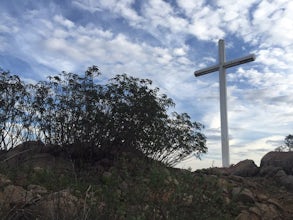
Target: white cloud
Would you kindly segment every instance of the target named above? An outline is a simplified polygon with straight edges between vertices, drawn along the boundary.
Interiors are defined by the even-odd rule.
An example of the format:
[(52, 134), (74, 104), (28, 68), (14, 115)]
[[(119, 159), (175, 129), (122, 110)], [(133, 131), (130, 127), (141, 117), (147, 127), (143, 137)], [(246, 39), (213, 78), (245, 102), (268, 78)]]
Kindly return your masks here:
[(85, 1), (81, 0), (75, 0), (71, 3), (74, 5), (79, 8), (80, 8), (84, 10), (90, 11), (92, 13), (99, 11), (101, 11), (102, 10), (99, 5), (97, 1), (95, 0), (89, 0)]
[(184, 48), (176, 48), (173, 50), (173, 54), (176, 56), (182, 56), (186, 55), (186, 52)]
[(120, 1), (114, 0), (92, 0), (86, 1), (80, 0), (76, 0), (72, 3), (82, 9), (90, 11), (91, 13), (98, 12), (103, 10), (107, 10), (117, 16), (122, 17), (129, 21), (132, 25), (137, 25), (141, 19), (141, 18), (138, 14), (133, 8), (132, 10), (132, 5), (134, 4), (134, 0), (118, 0)]
[(1, 34), (5, 33), (12, 34), (16, 34), (19, 30), (19, 26), (18, 28), (17, 23), (16, 19), (15, 19), (8, 15), (4, 13), (5, 14), (1, 14), (0, 27), (0, 32)]
[(191, 17), (196, 13), (198, 13), (196, 12), (202, 9), (200, 8), (202, 8), (204, 4), (204, 0), (196, 0), (198, 1), (190, 0), (177, 0), (177, 2), (178, 6), (182, 8), (187, 16), (190, 17)]
[(251, 26), (250, 17), (250, 12), (253, 7), (258, 1), (258, 0), (237, 1), (237, 4), (235, 1), (219, 0), (217, 2), (217, 7), (219, 7), (218, 12), (216, 12), (220, 14), (220, 18), (222, 18), (221, 22), (225, 25), (221, 26), (226, 28), (226, 29), (234, 34), (239, 35), (246, 35), (250, 33)]
[(55, 15), (53, 18), (53, 19), (56, 23), (61, 25), (64, 26), (64, 27), (70, 29), (75, 27), (73, 26), (75, 26), (73, 22), (67, 19), (66, 19), (59, 15)]
[[(21, 17), (16, 17), (3, 13), (0, 22), (0, 50), (22, 57), (29, 63), (41, 65), (43, 69), (61, 71), (83, 71), (88, 65), (97, 64), (106, 76), (125, 72), (143, 78), (151, 78), (156, 86), (176, 100), (179, 109), (192, 114), (193, 118), (205, 124), (208, 138), (209, 155), (199, 164), (208, 166), (221, 165), (220, 140), (220, 123), (218, 77), (216, 73), (194, 79), (193, 73), (195, 69), (215, 64), (217, 51), (216, 43), (219, 38), (227, 38), (227, 52), (239, 53), (242, 51), (255, 53), (257, 58), (255, 62), (228, 71), (228, 95), (229, 125), (231, 132), (231, 161), (236, 162), (252, 155), (253, 149), (257, 150), (259, 156), (264, 153), (262, 149), (272, 149), (271, 143), (290, 133), (293, 125), (292, 103), (293, 81), (293, 37), (293, 2), (288, 0), (267, 1), (263, 0), (229, 1), (219, 0), (212, 3), (207, 1), (177, 0), (176, 8), (171, 2), (159, 0), (144, 1), (139, 4), (133, 0), (86, 0), (88, 1), (76, 0), (72, 3), (79, 9), (86, 10), (93, 17), (103, 14), (109, 19), (109, 23), (123, 20), (123, 29), (117, 31), (118, 22), (112, 27), (100, 25), (98, 20), (86, 22), (85, 10), (79, 15), (83, 23), (78, 23), (78, 18), (74, 21), (55, 11), (51, 7), (24, 11)], [(212, 40), (214, 47), (201, 47), (202, 44), (208, 45)], [(127, 26), (136, 31), (128, 31)], [(147, 38), (155, 38), (151, 43)], [(139, 33), (138, 38), (135, 32)], [(40, 70), (39, 65), (36, 70)]]
[(222, 23), (220, 14), (211, 7), (209, 6), (202, 6), (204, 7), (200, 8), (193, 14), (191, 23), (188, 28), (189, 33), (195, 35), (198, 39), (203, 40), (209, 40), (216, 41), (221, 38), (225, 37), (225, 32), (222, 30), (221, 25)]

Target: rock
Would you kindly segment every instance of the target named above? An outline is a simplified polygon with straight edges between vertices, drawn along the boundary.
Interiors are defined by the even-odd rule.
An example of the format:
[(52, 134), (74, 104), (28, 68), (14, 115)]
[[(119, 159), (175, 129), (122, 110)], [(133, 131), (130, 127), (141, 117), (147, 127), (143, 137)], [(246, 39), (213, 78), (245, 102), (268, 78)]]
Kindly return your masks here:
[(126, 191), (129, 187), (126, 181), (124, 181), (119, 185), (122, 190)]
[(250, 213), (254, 213), (256, 215), (260, 217), (262, 216), (261, 210), (257, 207), (253, 206), (255, 207), (250, 207), (249, 210)]
[(245, 210), (246, 211), (242, 211), (235, 219), (236, 220), (260, 220), (263, 219), (254, 213), (249, 212)]
[(28, 203), (31, 199), (32, 201), (33, 196), (31, 192), (27, 191), (22, 187), (20, 186), (10, 185), (6, 187), (5, 188), (3, 192), (3, 199), (5, 202), (6, 203), (11, 205), (19, 203)]
[(27, 190), (31, 192), (32, 192), (33, 195), (42, 195), (47, 193), (48, 192), (46, 188), (42, 186), (31, 184), (29, 186), (28, 184)]
[(291, 175), (287, 175), (285, 171), (284, 170), (280, 170), (273, 176), (276, 182), (282, 186), (283, 186), (290, 191), (293, 191), (293, 176)]
[(267, 201), (268, 200), (268, 196), (267, 196), (264, 194), (261, 193), (256, 195), (258, 201), (262, 202), (263, 201)]
[(11, 184), (11, 180), (9, 179), (4, 175), (0, 174), (0, 187), (3, 187), (8, 185)]
[(187, 195), (189, 196), (185, 196), (183, 199), (184, 204), (188, 206), (192, 204), (193, 200), (193, 195)]
[(293, 175), (293, 152), (268, 152), (261, 160), (261, 167), (273, 166), (274, 167), (281, 167), (287, 174), (292, 175)]
[(6, 158), (2, 159), (2, 163), (7, 163), (8, 165), (13, 164), (14, 166), (19, 164), (17, 163), (31, 157), (31, 155), (41, 152), (45, 146), (41, 141), (28, 141), (18, 145), (14, 148), (9, 149), (7, 153), (6, 152), (5, 157)]
[(32, 209), (36, 215), (40, 216), (42, 220), (43, 219), (77, 219), (76, 217), (81, 213), (82, 203), (82, 201), (78, 199), (78, 198), (71, 194), (69, 190), (63, 190), (61, 191), (52, 193), (47, 196), (42, 198), (39, 202), (32, 207)]
[(229, 193), (229, 185), (228, 181), (222, 178), (219, 178), (218, 181), (218, 185), (226, 195), (227, 194)]
[(268, 199), (267, 202), (268, 204), (272, 204), (273, 205), (280, 210), (283, 210), (282, 205), (277, 201), (273, 199)]
[(240, 162), (234, 166), (230, 168), (231, 172), (229, 172), (233, 175), (235, 175), (245, 177), (252, 177), (258, 174), (259, 170), (259, 169), (255, 164), (253, 160), (245, 160)]
[(252, 192), (248, 189), (244, 188), (244, 189), (241, 187), (234, 187), (232, 190), (232, 195), (238, 199), (236, 200), (243, 202), (245, 204), (249, 203), (253, 203), (255, 202), (255, 198)]
[[(19, 167), (22, 168), (31, 168), (36, 171), (49, 170), (54, 170), (55, 173), (61, 173), (65, 171), (74, 172), (74, 170), (72, 162), (66, 158), (62, 158), (61, 156), (56, 156), (49, 152), (52, 147), (46, 145), (40, 141), (28, 141), (13, 148), (9, 150), (9, 151), (2, 155), (2, 165), (7, 169)], [(59, 149), (61, 147), (55, 147)]]
[(34, 172), (36, 173), (40, 173), (44, 172), (44, 168), (38, 167), (40, 166), (35, 166), (33, 169)]
[(102, 176), (103, 178), (110, 179), (112, 177), (112, 173), (111, 172), (105, 171)]
[(275, 206), (276, 205), (271, 204), (257, 203), (256, 202), (256, 207), (260, 210), (262, 215), (262, 219), (281, 219), (280, 216), (280, 214), (278, 210)]
[(273, 177), (279, 170), (283, 170), (282, 169), (281, 167), (275, 167), (270, 165), (268, 166), (264, 166), (260, 168), (259, 176), (260, 174), (260, 176)]

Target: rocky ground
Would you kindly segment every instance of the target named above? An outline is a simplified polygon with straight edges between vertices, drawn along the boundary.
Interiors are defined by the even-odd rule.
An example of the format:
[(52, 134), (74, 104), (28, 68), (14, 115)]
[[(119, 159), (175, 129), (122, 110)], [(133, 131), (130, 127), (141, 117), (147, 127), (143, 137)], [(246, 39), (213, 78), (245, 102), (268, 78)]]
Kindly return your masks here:
[(166, 167), (162, 164), (145, 157), (142, 153), (128, 149), (115, 149), (111, 151), (94, 151), (86, 146), (71, 146), (65, 147), (44, 145), (40, 142), (28, 142), (8, 151), (1, 151), (0, 156), (0, 219), (7, 219), (236, 219), (240, 220), (269, 219), (293, 219), (293, 156), (292, 152), (286, 153), (273, 152), (264, 156), (260, 167), (256, 166), (252, 160), (246, 160), (228, 168), (215, 168), (200, 170), (194, 172)]

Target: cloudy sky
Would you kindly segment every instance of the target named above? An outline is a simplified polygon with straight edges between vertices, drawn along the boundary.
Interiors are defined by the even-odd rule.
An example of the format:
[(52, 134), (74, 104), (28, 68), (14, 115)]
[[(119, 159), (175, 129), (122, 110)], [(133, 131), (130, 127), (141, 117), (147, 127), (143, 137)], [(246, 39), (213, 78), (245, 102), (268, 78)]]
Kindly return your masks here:
[(263, 155), (280, 145), (286, 136), (293, 133), (293, 0), (163, 0), (89, 0), (0, 0), (0, 65), (3, 69), (19, 75), (26, 80), (40, 80), (50, 75), (59, 73), (64, 70), (82, 74), (90, 65), (97, 65), (107, 79), (117, 74), (126, 73), (138, 77), (151, 79), (160, 89), (175, 101), (177, 112), (187, 112), (194, 120), (204, 124), (209, 152), (201, 161), (191, 158), (179, 166), (194, 169), (221, 165), (220, 121), (218, 77), (217, 72), (195, 78), (194, 71), (218, 63), (218, 39), (224, 39), (226, 43), (226, 58), (229, 60), (255, 53), (256, 61), (236, 67), (227, 70), (228, 115), (229, 121), (231, 163), (236, 163), (244, 159), (253, 159), (258, 164)]

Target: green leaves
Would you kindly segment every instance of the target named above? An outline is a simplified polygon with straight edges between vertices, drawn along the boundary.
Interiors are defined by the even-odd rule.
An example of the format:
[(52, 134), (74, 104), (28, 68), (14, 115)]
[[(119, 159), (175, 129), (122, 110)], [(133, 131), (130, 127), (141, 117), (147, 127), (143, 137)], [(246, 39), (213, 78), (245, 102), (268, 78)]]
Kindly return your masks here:
[[(87, 69), (83, 77), (73, 73), (63, 72), (56, 76), (49, 77), (47, 81), (41, 81), (34, 85), (26, 85), (16, 76), (10, 76), (9, 73), (2, 72), (0, 80), (1, 95), (0, 103), (4, 103), (1, 107), (0, 116), (3, 124), (1, 132), (2, 137), (1, 148), (5, 148), (9, 145), (14, 146), (11, 141), (7, 142), (7, 134), (9, 133), (12, 140), (16, 132), (7, 131), (9, 126), (22, 127), (17, 137), (21, 139), (38, 139), (46, 143), (62, 145), (76, 143), (87, 143), (94, 147), (110, 149), (117, 148), (128, 148), (141, 151), (148, 156), (172, 166), (194, 153), (198, 157), (207, 151), (205, 144), (206, 138), (201, 132), (203, 126), (196, 122), (192, 122), (188, 114), (179, 114), (175, 112), (171, 115), (168, 114), (170, 108), (175, 106), (174, 102), (164, 94), (160, 94), (159, 89), (154, 87), (151, 80), (132, 77), (125, 74), (115, 76), (105, 84), (98, 84), (100, 73), (98, 67), (92, 66)], [(22, 138), (24, 127), (27, 134)]]

